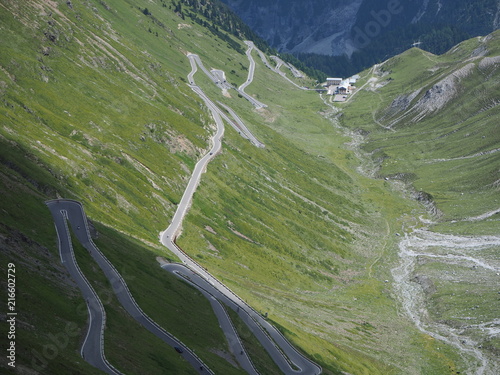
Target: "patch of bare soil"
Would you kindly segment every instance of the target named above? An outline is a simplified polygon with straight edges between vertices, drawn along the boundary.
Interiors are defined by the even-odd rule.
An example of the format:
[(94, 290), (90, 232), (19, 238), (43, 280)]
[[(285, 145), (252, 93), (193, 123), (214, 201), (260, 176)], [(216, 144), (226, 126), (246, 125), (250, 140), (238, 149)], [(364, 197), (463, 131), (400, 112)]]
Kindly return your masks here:
[(474, 63), (470, 63), (449, 75), (439, 82), (431, 87), (425, 94), (416, 104), (415, 108), (422, 114), (426, 114), (430, 112), (434, 112), (442, 108), (457, 94), (458, 90), (457, 86), (459, 82), (470, 74), (475, 65)]
[(205, 229), (206, 230), (213, 234), (217, 234), (215, 230), (211, 227), (207, 225), (204, 227)]
[(260, 108), (256, 110), (264, 119), (265, 122), (270, 123), (274, 123), (278, 117), (279, 115), (276, 113), (274, 113), (264, 108)]

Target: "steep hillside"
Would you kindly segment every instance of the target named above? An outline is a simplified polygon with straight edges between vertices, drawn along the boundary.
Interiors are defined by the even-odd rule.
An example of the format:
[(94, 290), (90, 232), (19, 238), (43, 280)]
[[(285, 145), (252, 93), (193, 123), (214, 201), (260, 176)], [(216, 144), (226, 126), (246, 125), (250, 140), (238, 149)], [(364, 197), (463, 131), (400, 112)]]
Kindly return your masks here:
[(359, 135), (362, 149), (374, 163), (371, 170), (374, 175), (401, 189), (406, 195), (423, 203), (431, 215), (429, 220), (414, 218), (405, 224), (407, 232), (399, 247), (400, 264), (392, 272), (404, 307), (421, 330), (456, 346), (466, 357), (474, 358), (467, 373), (497, 373), (500, 367), (498, 360), (499, 344), (497, 312), (500, 238), (498, 234), (500, 207), (499, 181), (500, 175), (500, 154), (499, 99), (500, 61), (499, 54), (500, 32), (488, 36), (472, 39), (458, 45), (442, 56), (433, 55), (418, 49), (412, 49), (375, 67), (366, 73), (366, 87), (344, 108), (341, 122)]
[[(364, 133), (368, 133), (365, 149), (380, 163), (379, 176), (411, 182), (417, 189), (425, 192), (436, 206), (435, 212), (441, 221), (452, 222), (475, 217), (489, 209), (493, 209), (498, 181), (498, 147), (499, 143), (498, 122), (498, 64), (498, 32), (485, 37), (474, 38), (455, 47), (445, 54), (438, 56), (416, 49), (412, 49), (375, 67), (371, 72), (370, 90), (363, 90), (345, 112), (342, 119), (345, 124), (356, 124)], [(371, 103), (371, 111), (358, 111), (359, 107), (366, 108), (367, 103)], [(487, 225), (483, 222), (479, 226)]]
[[(409, 236), (418, 216), (431, 220), (428, 207), (441, 214), (437, 229), (453, 233), (470, 228), (459, 218), (475, 217), (472, 235), (492, 235), (496, 224), (492, 215), (482, 218), (489, 198), (496, 197), (495, 161), (473, 168), (468, 159), (495, 158), (495, 119), (498, 37), (465, 43), (441, 58), (414, 49), (363, 74), (359, 85), (368, 84), (341, 108), (306, 87), (312, 85), (311, 79), (278, 74), (275, 63), (267, 55), (267, 67), (256, 49), (248, 52), (243, 40), (227, 33), (217, 20), (232, 19), (212, 14), (212, 2), (129, 1), (60, 1), (32, 0), (24, 2), (1, 0), (2, 52), (0, 56), (0, 190), (2, 195), (0, 228), (1, 268), (5, 276), (10, 262), (16, 268), (16, 370), (1, 362), (2, 370), (21, 373), (99, 373), (79, 355), (88, 322), (86, 302), (60, 261), (56, 232), (45, 200), (61, 197), (81, 200), (91, 221), (95, 243), (122, 275), (137, 303), (151, 318), (186, 344), (217, 374), (244, 373), (208, 302), (195, 288), (162, 270), (156, 258), (177, 260), (157, 238), (169, 226), (197, 161), (209, 152), (218, 122), (211, 115), (215, 105), (230, 119), (230, 107), (265, 147), (256, 147), (231, 120), (227, 120), (221, 150), (206, 167), (177, 241), (184, 252), (221, 280), (281, 331), (300, 351), (320, 365), (324, 374), (387, 374), (454, 373), (467, 370), (477, 357), (462, 356), (465, 349), (419, 329), (406, 312), (405, 279), (390, 269), (398, 269), (401, 233)], [(111, 285), (87, 251), (75, 241), (76, 260), (103, 302), (107, 317), (104, 338), (106, 358), (122, 373), (194, 373), (199, 372), (128, 315), (112, 292)], [(450, 149), (443, 149), (430, 138), (411, 178), (418, 200), (401, 194), (401, 184), (393, 183), (410, 165), (409, 149), (392, 141), (386, 144), (389, 135), (408, 140), (431, 132), (439, 115), (449, 121)], [(429, 176), (446, 172), (446, 168), (436, 169), (442, 158), (464, 160), (464, 195), (473, 182), (478, 182), (477, 196), (451, 195), (444, 182), (426, 185)], [(231, 314), (259, 373), (281, 373), (245, 325)], [(471, 124), (494, 134), (491, 139), (474, 127), (467, 149), (459, 146), (459, 128)], [(434, 295), (437, 321), (448, 296), (437, 284)], [(499, 347), (495, 339), (471, 336), (471, 340), (482, 340), (487, 357)], [(195, 53), (207, 70), (217, 69), (218, 80), (199, 69), (192, 75)], [(364, 135), (363, 153), (372, 153), (381, 166), (362, 155), (355, 143)], [(476, 101), (466, 104), (461, 83), (475, 92)], [(473, 197), (475, 203), (456, 210), (452, 198), (463, 203)], [(401, 160), (399, 169), (388, 163), (393, 151)], [(439, 95), (443, 87), (456, 87), (448, 99)], [(234, 20), (232, 31), (240, 37), (246, 35)], [(470, 121), (454, 105), (467, 107)], [(423, 280), (433, 280), (427, 269), (422, 269)], [(2, 311), (2, 326), (8, 326), (6, 311)], [(456, 126), (451, 116), (468, 121)], [(481, 304), (485, 317), (494, 311)], [(375, 174), (358, 173), (370, 166)], [(2, 290), (7, 291), (7, 279), (2, 279)], [(480, 280), (491, 282), (489, 273)]]
[[(223, 43), (211, 33), (194, 40), (189, 34), (194, 26), (187, 24), (164, 3), (149, 4), (147, 13), (143, 4), (132, 2), (103, 2), (1, 1), (2, 51), (0, 60), (2, 203), (2, 271), (12, 262), (17, 272), (16, 317), (17, 371), (35, 370), (43, 373), (96, 373), (81, 357), (79, 348), (86, 336), (87, 308), (76, 286), (60, 263), (54, 227), (44, 200), (60, 197), (82, 200), (98, 232), (97, 243), (129, 283), (130, 290), (145, 311), (172, 333), (189, 343), (219, 373), (243, 373), (227, 359), (228, 346), (208, 302), (197, 292), (159, 268), (155, 258), (158, 254), (169, 257), (157, 241), (158, 232), (166, 227), (193, 165), (207, 147), (213, 121), (184, 82), (190, 65), (184, 51), (205, 38), (207, 46)], [(100, 295), (108, 316), (105, 340), (107, 358), (119, 369), (128, 373), (195, 373), (192, 367), (127, 315), (114, 298), (108, 282), (84, 252), (74, 244), (83, 260), (82, 268)], [(1, 290), (7, 291), (7, 281), (4, 277)], [(178, 312), (199, 311), (196, 315)], [(203, 330), (203, 338), (196, 337)]]
[(256, 0), (250, 1), (224, 0), (254, 31), (281, 52), (312, 52), (329, 55), (340, 55), (351, 52), (353, 47), (348, 45), (349, 33), (355, 23), (357, 14), (363, 2), (362, 0), (350, 1), (343, 0), (334, 2), (322, 0), (318, 1), (281, 1), (269, 2)]
[[(350, 55), (355, 51), (365, 47), (366, 38), (371, 39), (387, 36), (396, 29), (405, 42), (411, 42), (411, 38), (423, 38), (435, 47), (426, 46), (432, 50), (438, 47), (436, 33), (445, 27), (450, 28), (446, 37), (451, 39), (440, 41), (450, 47), (454, 41), (451, 34), (460, 31), (467, 35), (487, 34), (500, 26), (498, 4), (494, 1), (459, 1), (443, 0), (435, 1), (423, 0), (415, 1), (403, 0), (382, 2), (373, 0), (339, 1), (277, 1), (272, 3), (260, 0), (243, 1), (235, 0), (223, 0), (258, 34), (281, 52), (299, 53), (304, 52), (338, 56), (345, 54)], [(396, 45), (393, 40), (390, 47), (394, 49), (407, 47), (402, 45)], [(393, 34), (389, 39), (395, 39)], [(403, 35), (408, 33), (415, 35)]]

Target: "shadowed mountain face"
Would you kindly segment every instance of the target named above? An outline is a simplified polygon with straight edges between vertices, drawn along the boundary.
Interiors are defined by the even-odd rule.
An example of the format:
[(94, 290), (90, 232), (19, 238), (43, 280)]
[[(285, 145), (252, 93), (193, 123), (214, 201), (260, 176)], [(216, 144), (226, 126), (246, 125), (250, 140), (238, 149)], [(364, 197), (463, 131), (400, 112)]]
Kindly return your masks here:
[(461, 40), (471, 36), (484, 35), (498, 28), (500, 22), (498, 2), (493, 0), (466, 1), (462, 0), (352, 0), (280, 0), (271, 2), (260, 0), (223, 0), (253, 29), (262, 37), (281, 52), (300, 53), (311, 53), (338, 56), (364, 50), (372, 43), (379, 42), (385, 44), (384, 53), (392, 55), (406, 50), (415, 38), (426, 43), (422, 47), (433, 52), (442, 52)]
[(311, 0), (303, 1), (285, 1), (267, 2), (259, 0), (252, 1), (224, 0), (235, 12), (241, 16), (246, 23), (278, 50), (286, 52), (312, 52), (323, 54), (340, 55), (352, 49), (348, 42), (349, 32), (354, 25), (356, 15), (362, 4), (362, 0), (347, 1), (343, 0), (333, 2), (325, 0), (315, 1)]
[[(60, 198), (73, 198), (83, 203), (95, 244), (123, 278), (142, 311), (195, 352), (215, 374), (240, 375), (246, 372), (234, 362), (242, 358), (241, 349), (230, 355), (230, 344), (208, 300), (198, 290), (158, 266), (180, 258), (160, 242), (182, 202), (194, 170), (200, 178), (176, 245), (262, 315), (327, 374), (500, 374), (498, 300), (500, 197), (500, 31), (465, 41), (439, 56), (415, 47), (359, 73), (354, 90), (339, 103), (306, 76), (299, 78), (294, 69), (268, 53), (248, 49), (253, 35), (216, 0), (63, 0), (0, 0), (1, 37), (0, 74), (0, 265), (5, 285), (15, 283), (15, 328), (16, 366), (19, 373), (67, 374), (98, 374), (80, 354), (89, 321), (87, 303), (62, 261), (52, 215), (44, 202)], [(121, 304), (108, 278), (85, 247), (75, 240), (73, 249), (78, 266), (98, 295), (106, 312), (104, 355), (112, 365), (125, 374), (199, 374), (178, 352), (139, 324)], [(348, 31), (337, 38), (360, 43), (349, 64), (353, 70), (355, 57), (385, 46), (375, 34), (411, 37), (398, 31), (436, 14), (456, 17), (445, 2), (388, 2), (370, 10), (368, 1), (341, 3), (346, 16), (323, 26), (337, 24), (355, 14)], [(226, 309), (260, 375), (283, 373), (236, 311)], [(326, 1), (291, 3), (298, 27), (308, 19), (327, 18)], [(483, 17), (488, 28), (497, 15), (477, 6), (467, 10)], [(266, 146), (259, 147), (244, 136), (247, 130)], [(226, 124), (224, 135), (216, 131), (219, 115)], [(469, 27), (474, 17), (462, 14), (461, 25)], [(68, 226), (72, 239), (85, 226)], [(200, 175), (199, 159), (212, 159)], [(0, 373), (9, 373), (11, 365), (3, 360)], [(212, 148), (222, 138), (221, 152)]]

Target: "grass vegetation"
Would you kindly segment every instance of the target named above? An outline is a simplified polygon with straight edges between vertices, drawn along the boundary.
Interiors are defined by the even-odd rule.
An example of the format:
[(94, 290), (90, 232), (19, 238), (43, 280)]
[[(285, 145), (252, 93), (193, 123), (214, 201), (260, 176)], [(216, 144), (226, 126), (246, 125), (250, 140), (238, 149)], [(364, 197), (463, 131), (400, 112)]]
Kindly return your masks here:
[[(434, 56), (415, 48), (383, 64), (378, 71), (379, 82), (386, 85), (374, 91), (361, 93), (344, 109), (343, 123), (347, 126), (354, 126), (370, 135), (365, 139), (364, 150), (372, 155), (380, 164), (379, 176), (400, 179), (406, 182), (411, 182), (415, 189), (429, 194), (442, 214), (441, 221), (448, 222), (478, 216), (498, 206), (497, 192), (494, 188), (498, 178), (499, 155), (496, 151), (500, 142), (497, 123), (498, 109), (495, 98), (499, 96), (496, 65), (487, 63), (488, 57), (481, 56), (465, 61), (464, 56), (473, 56), (476, 50), (486, 49), (490, 55), (490, 46), (495, 46), (498, 35), (481, 42), (478, 38), (463, 43), (449, 53), (442, 56)], [(417, 104), (423, 101), (433, 85), (441, 85), (444, 96), (449, 94), (454, 103), (434, 112)], [(397, 104), (393, 99), (416, 94), (405, 110), (394, 111)], [(488, 221), (484, 220), (470, 227), (483, 233), (496, 233)], [(451, 76), (458, 78), (448, 79), (454, 83), (447, 88), (442, 82)], [(416, 119), (426, 110), (430, 111), (421, 120)], [(467, 71), (462, 78), (460, 69)], [(469, 69), (463, 68), (473, 64)]]
[[(441, 244), (416, 246), (417, 252), (442, 255), (440, 258), (421, 256), (411, 277), (426, 278), (432, 287), (426, 289), (425, 298), (431, 321), (450, 327), (464, 336), (463, 343), (473, 340), (494, 363), (498, 353), (498, 345), (495, 335), (480, 327), (493, 327), (495, 320), (492, 302), (498, 300), (492, 292), (499, 276), (491, 269), (483, 268), (472, 262), (473, 258), (494, 266), (498, 245), (485, 243), (479, 236), (498, 236), (499, 208), (498, 189), (500, 157), (498, 146), (500, 142), (498, 127), (498, 63), (498, 32), (483, 38), (475, 38), (460, 44), (442, 56), (435, 56), (416, 49), (410, 50), (370, 71), (364, 72), (365, 76), (377, 80), (371, 91), (360, 92), (352, 102), (343, 106), (342, 124), (363, 135), (363, 149), (378, 166), (377, 177), (399, 182), (407, 194), (424, 202), (432, 213), (429, 229), (435, 232), (463, 237), (441, 237)], [(468, 246), (453, 242), (453, 238), (468, 240)], [(451, 258), (446, 254), (454, 254), (457, 258)]]
[[(57, 250), (56, 235), (50, 213), (44, 203), (45, 191), (52, 191), (57, 183), (50, 175), (31, 160), (31, 156), (3, 141), (1, 151), (18, 162), (12, 165), (2, 158), (1, 169), (1, 192), (5, 200), (2, 208), (5, 214), (1, 227), (2, 264), (14, 263), (16, 267), (17, 292), (16, 305), (18, 313), (16, 330), (17, 356), (17, 367), (21, 369), (32, 369), (47, 373), (95, 374), (100, 373), (80, 357), (80, 347), (86, 334), (88, 314), (85, 302), (62, 264)], [(155, 248), (147, 247), (141, 242), (129, 238), (96, 222), (99, 238), (94, 241), (108, 257), (126, 280), (132, 293), (144, 311), (152, 318), (196, 351), (217, 373), (242, 374), (241, 370), (235, 368), (224, 359), (215, 354), (218, 350), (227, 352), (227, 345), (208, 302), (199, 292), (161, 269), (155, 259), (156, 255), (171, 256)], [(106, 309), (105, 354), (109, 361), (118, 368), (127, 372), (136, 373), (146, 371), (151, 374), (169, 372), (193, 374), (192, 366), (181, 360), (176, 352), (142, 327), (124, 311), (114, 296), (108, 281), (87, 252), (78, 242), (73, 242), (78, 264), (99, 295)], [(3, 369), (7, 371), (6, 363), (2, 362)], [(73, 334), (66, 335), (67, 330)]]
[[(315, 92), (300, 91), (263, 65), (255, 52), (258, 73), (246, 91), (269, 106), (258, 111), (232, 90), (226, 97), (200, 72), (194, 78), (207, 94), (233, 108), (266, 148), (258, 150), (227, 125), (223, 150), (204, 174), (179, 240), (180, 246), (257, 310), (268, 315), (291, 341), (330, 373), (348, 372), (353, 374), (452, 373), (462, 365), (455, 351), (418, 331), (400, 312), (390, 284), (390, 268), (397, 260), (397, 234), (427, 212), (415, 200), (403, 199), (399, 185), (358, 174), (359, 160), (345, 129), (364, 135), (363, 151), (373, 157), (378, 177), (397, 178), (428, 194), (442, 213), (439, 230), (469, 234), (492, 234), (498, 222), (494, 217), (467, 225), (455, 219), (485, 213), (498, 192), (490, 187), (497, 179), (498, 153), (473, 156), (499, 145), (494, 121), (499, 107), (489, 107), (499, 92), (494, 68), (480, 69), (478, 59), (472, 74), (463, 79), (452, 109), (430, 114), (417, 124), (402, 121), (387, 129), (395, 115), (386, 110), (397, 96), (423, 88), (413, 100), (422, 98), (428, 88), (460, 67), (464, 57), (485, 44), (493, 57), (499, 48), (496, 35), (488, 41), (472, 40), (446, 55), (435, 56), (413, 49), (377, 68), (378, 89), (360, 91), (352, 101), (337, 108), (328, 107)], [(247, 58), (198, 24), (173, 12), (168, 1), (147, 2), (148, 14), (136, 0), (82, 2), (32, 2), (23, 6), (6, 0), (0, 10), (3, 52), (0, 56), (0, 155), (2, 203), (2, 265), (12, 258), (26, 274), (19, 295), (26, 325), (19, 325), (19, 348), (36, 334), (35, 349), (42, 350), (54, 326), (45, 323), (47, 316), (57, 316), (58, 332), (66, 322), (75, 322), (84, 332), (85, 318), (73, 310), (82, 300), (59, 261), (50, 215), (42, 201), (59, 196), (81, 200), (100, 233), (97, 245), (123, 275), (142, 310), (192, 348), (219, 374), (242, 373), (215, 353), (227, 346), (208, 304), (197, 292), (160, 269), (154, 257), (169, 256), (158, 244), (158, 233), (167, 227), (196, 161), (206, 149), (214, 126), (206, 108), (185, 83), (190, 67), (186, 52), (198, 53), (207, 68), (225, 69), (229, 82), (239, 85), (247, 79)], [(129, 319), (112, 297), (106, 307), (108, 315), (106, 354), (117, 368), (138, 369), (144, 364), (150, 373), (179, 369), (189, 371), (168, 346), (154, 344), (156, 339)], [(79, 339), (74, 339), (50, 364), (52, 373), (63, 372), (67, 362), (79, 373), (96, 372), (78, 356)], [(98, 290), (106, 290), (107, 282), (87, 254), (76, 246), (83, 269)], [(30, 352), (19, 352), (18, 363), (29, 366)], [(249, 336), (248, 348), (253, 357), (262, 357)], [(30, 243), (23, 254), (12, 239)], [(368, 82), (374, 71), (366, 71), (360, 82)], [(446, 295), (436, 294), (433, 299), (445, 301)]]
[(225, 306), (227, 312), (238, 334), (247, 353), (258, 372), (260, 374), (278, 375), (282, 373), (278, 366), (274, 362), (270, 356), (257, 339), (245, 323), (239, 318), (238, 314), (229, 307)]
[[(79, 352), (80, 345), (86, 334), (86, 316), (74, 307), (85, 303), (75, 284), (70, 278), (60, 261), (56, 246), (56, 234), (50, 213), (44, 203), (45, 194), (53, 190), (57, 181), (26, 151), (7, 142), (2, 138), (0, 142), (0, 193), (2, 197), (2, 221), (0, 227), (0, 261), (5, 274), (8, 262), (15, 264), (16, 288), (16, 367), (21, 371), (37, 370), (43, 373), (58, 373), (73, 372), (77, 374), (95, 374), (100, 373), (81, 358)], [(7, 278), (1, 281), (3, 301), (7, 301)], [(6, 361), (2, 361), (0, 366), (6, 373), (10, 372)], [(7, 325), (4, 317), (1, 324), (5, 329)]]
[[(167, 372), (193, 374), (197, 373), (192, 366), (181, 358), (173, 349), (163, 343), (163, 341), (145, 329), (138, 323), (122, 308), (115, 295), (109, 281), (104, 275), (85, 248), (73, 237), (73, 245), (76, 259), (82, 271), (89, 281), (101, 300), (106, 312), (106, 327), (104, 339), (105, 348), (104, 352), (108, 361), (116, 367), (119, 371), (137, 373), (144, 371), (151, 374), (161, 374)], [(163, 315), (176, 315), (173, 309), (162, 310)], [(120, 248), (132, 250), (132, 246), (125, 241)], [(140, 346), (126, 344), (130, 341), (141, 342)], [(107, 243), (111, 237), (106, 236), (108, 240), (100, 241), (102, 243)], [(85, 311), (86, 307), (83, 301), (83, 308), (78, 309)], [(121, 267), (121, 272), (129, 272)], [(165, 291), (171, 290), (165, 287)]]
[[(397, 243), (392, 234), (401, 229), (401, 212), (410, 211), (412, 206), (400, 200), (400, 193), (392, 189), (387, 183), (366, 178), (352, 172), (354, 154), (343, 146), (347, 139), (323, 116), (328, 109), (315, 94), (298, 92), (281, 80), (272, 85), (276, 77), (259, 63), (256, 81), (246, 90), (270, 107), (259, 111), (252, 110), (247, 102), (236, 97), (226, 98), (211, 85), (204, 89), (244, 115), (249, 127), (266, 145), (264, 152), (240, 141), (231, 129), (226, 132), (226, 149), (211, 165), (199, 188), (179, 242), (182, 248), (189, 252), (262, 313), (268, 313), (271, 319), (294, 334), (289, 338), (319, 361), (335, 353), (336, 365), (326, 360), (322, 364), (326, 371), (338, 371), (338, 366), (356, 373), (399, 372), (396, 368), (381, 364), (389, 362), (378, 346), (370, 356), (359, 354), (386, 335), (390, 335), (388, 342), (406, 345), (410, 342), (425, 342), (427, 338), (420, 335), (414, 338), (405, 326), (395, 330), (397, 317), (390, 291), (382, 280), (391, 278), (387, 268), (381, 269), (380, 264), (393, 256), (390, 250)], [(427, 370), (444, 368), (442, 354), (434, 347), (424, 344)], [(378, 338), (360, 340), (360, 326), (365, 323), (376, 327)], [(408, 363), (407, 352), (403, 351), (401, 361)], [(417, 345), (412, 345), (408, 351), (412, 356)], [(351, 350), (362, 345), (364, 350)], [(318, 216), (323, 218), (323, 222), (315, 220)], [(416, 361), (412, 365), (422, 368)]]

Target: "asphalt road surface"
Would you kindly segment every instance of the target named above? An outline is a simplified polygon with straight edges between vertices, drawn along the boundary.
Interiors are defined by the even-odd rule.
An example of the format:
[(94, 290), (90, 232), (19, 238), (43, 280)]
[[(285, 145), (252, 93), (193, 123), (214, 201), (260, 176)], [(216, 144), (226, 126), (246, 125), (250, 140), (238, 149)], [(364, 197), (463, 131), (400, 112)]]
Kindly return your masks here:
[[(105, 358), (103, 348), (103, 339), (106, 315), (102, 304), (96, 293), (79, 268), (74, 255), (69, 229), (67, 225), (67, 218), (68, 214), (66, 205), (57, 201), (47, 201), (46, 203), (52, 214), (58, 237), (61, 262), (69, 272), (72, 278), (77, 284), (86, 302), (89, 313), (89, 324), (87, 333), (80, 352), (82, 357), (93, 366), (109, 374), (121, 374), (118, 370), (114, 369)], [(75, 228), (86, 228), (82, 220), (74, 223), (74, 230), (79, 230)]]
[(225, 309), (213, 293), (214, 291), (212, 286), (208, 282), (193, 271), (181, 264), (175, 263), (164, 263), (162, 268), (179, 277), (199, 290), (209, 301), (223, 331), (228, 341), (229, 349), (243, 369), (249, 374), (254, 375), (259, 375), (247, 353), (238, 335), (234, 326)]
[[(247, 51), (247, 56), (251, 59), (250, 51), (254, 48), (258, 53), (261, 59), (265, 66), (281, 76), (292, 84), (298, 88), (302, 90), (306, 90), (308, 89), (297, 84), (286, 76), (286, 74), (280, 70), (281, 66), (284, 65), (289, 69), (296, 78), (303, 78), (302, 73), (292, 65), (285, 62), (277, 56), (270, 56), (276, 63), (276, 67), (273, 67), (268, 61), (264, 53), (254, 45), (254, 43), (250, 41), (243, 42), (250, 48)], [(253, 70), (252, 72), (252, 80), (253, 78)]]
[[(183, 275), (197, 280), (196, 284), (207, 290), (212, 296), (225, 303), (239, 313), (242, 318), (271, 356), (275, 362), (285, 374), (299, 374), (316, 375), (322, 372), (321, 367), (308, 359), (298, 352), (275, 327), (268, 323), (265, 319), (185, 253), (176, 245), (175, 240), (180, 233), (183, 220), (192, 202), (193, 195), (199, 183), (201, 176), (210, 160), (220, 151), (224, 126), (218, 108), (203, 92), (199, 87), (194, 85), (193, 75), (196, 71), (196, 65), (199, 59), (188, 56), (191, 62), (192, 70), (187, 77), (191, 86), (203, 99), (212, 112), (217, 128), (216, 134), (212, 137), (212, 149), (198, 161), (171, 222), (167, 229), (159, 234), (160, 242), (180, 258), (184, 265), (189, 268), (188, 274)], [(184, 271), (180, 269), (175, 270), (180, 274)]]
[[(68, 220), (76, 237), (97, 263), (108, 279), (117, 298), (125, 310), (140, 324), (173, 348), (182, 348), (180, 355), (186, 360), (201, 374), (214, 374), (185, 344), (166, 331), (145, 314), (135, 301), (130, 292), (124, 280), (114, 267), (95, 245), (90, 236), (86, 216), (82, 206), (78, 201), (60, 199), (46, 202), (54, 218), (60, 242), (61, 259), (68, 269), (68, 264), (72, 264), (71, 268), (75, 267), (80, 275), (70, 272), (80, 286), (82, 278), (85, 279), (74, 258), (69, 231), (64, 229)], [(104, 310), (95, 292), (89, 290), (90, 284), (85, 280), (86, 286), (80, 287), (86, 301), (98, 300), (88, 303), (90, 309), (100, 305), (100, 314), (91, 315), (91, 323), (87, 337), (82, 348), (82, 356), (86, 361), (110, 374), (120, 374), (111, 367), (104, 358), (102, 341), (104, 325)]]
[(255, 69), (255, 62), (252, 57), (251, 52), (254, 47), (253, 42), (247, 42), (248, 48), (246, 54), (249, 60), (249, 71), (247, 79), (237, 90), (240, 95), (241, 95), (253, 104), (257, 108), (264, 108), (268, 106), (249, 95), (244, 91), (247, 86), (253, 81)]
[[(233, 118), (235, 120), (232, 120), (208, 97), (200, 87), (195, 84), (194, 75), (197, 71), (198, 66), (202, 67), (201, 69), (208, 75), (210, 79), (216, 83), (220, 81), (220, 77), (224, 77), (223, 71), (213, 70), (213, 74), (209, 72), (206, 68), (204, 68), (198, 55), (192, 54), (187, 55), (191, 65), (191, 71), (188, 75), (188, 81), (191, 88), (205, 103), (213, 113), (216, 113), (230, 124), (242, 137), (251, 141), (256, 147), (263, 148), (266, 146), (256, 138), (250, 131), (243, 122), (236, 114), (234, 111), (227, 106), (223, 105), (219, 102), (220, 105), (224, 107)], [(232, 88), (230, 84), (228, 88)]]
[(255, 69), (255, 62), (252, 57), (251, 53), (254, 47), (254, 46), (253, 42), (246, 41), (245, 43), (247, 44), (248, 48), (246, 52), (247, 57), (250, 63), (248, 71), (248, 77), (246, 81), (241, 85), (240, 84), (239, 90), (242, 91), (253, 81)]
[[(245, 94), (244, 88), (253, 81), (253, 74), (255, 67), (255, 63), (249, 52), (246, 54), (249, 58), (250, 64), (249, 75), (247, 81), (242, 85), (244, 89), (234, 87), (230, 84), (224, 79), (221, 77), (225, 77), (222, 71), (213, 69), (211, 72), (206, 69), (198, 55), (190, 53), (187, 54), (191, 64), (192, 70), (188, 75), (188, 80), (189, 84), (194, 85), (194, 81), (193, 76), (196, 71), (195, 65), (198, 65), (203, 72), (211, 79), (213, 83), (217, 85), (222, 89), (235, 89), (238, 93), (240, 95), (249, 101), (253, 105), (257, 108), (263, 108), (267, 107), (267, 106), (246, 93)], [(251, 50), (250, 46), (248, 50)]]
[(285, 374), (299, 374), (316, 375), (322, 372), (321, 368), (316, 364), (305, 357), (294, 348), (283, 335), (262, 316), (243, 301), (202, 267), (189, 257), (179, 248), (172, 241), (169, 245), (166, 240), (161, 242), (170, 249), (175, 249), (174, 253), (180, 258), (187, 267), (183, 269), (179, 268), (174, 268), (178, 273), (190, 278), (192, 282), (200, 286), (206, 290), (213, 296), (224, 303), (239, 314), (239, 315), (263, 346), (283, 372)]
[(228, 122), (243, 136), (248, 139), (256, 146), (260, 148), (264, 148), (266, 146), (256, 138), (246, 126), (239, 116), (229, 107), (220, 102), (217, 103), (228, 112), (234, 120), (233, 121), (229, 118), (222, 112), (222, 117)]

